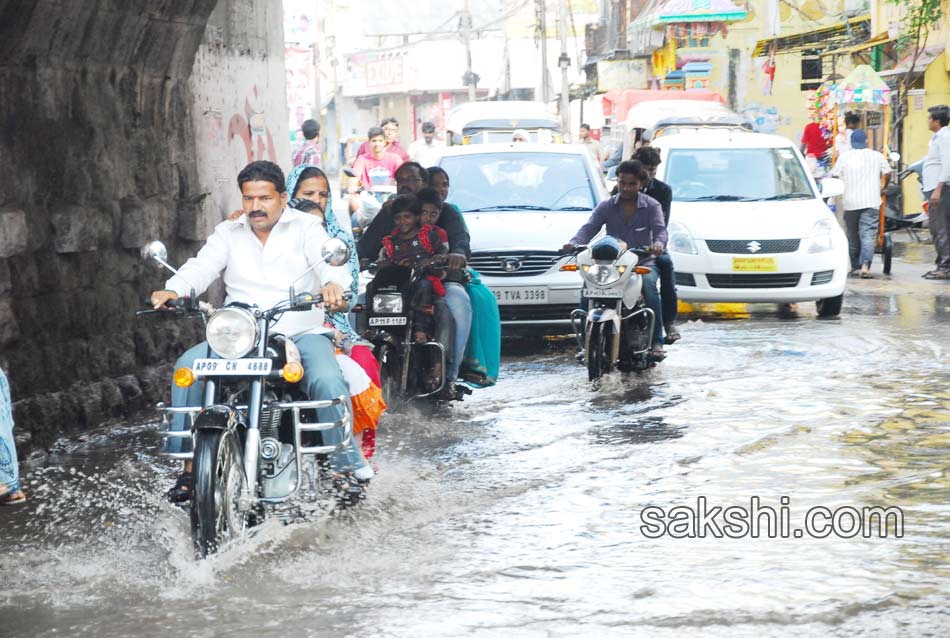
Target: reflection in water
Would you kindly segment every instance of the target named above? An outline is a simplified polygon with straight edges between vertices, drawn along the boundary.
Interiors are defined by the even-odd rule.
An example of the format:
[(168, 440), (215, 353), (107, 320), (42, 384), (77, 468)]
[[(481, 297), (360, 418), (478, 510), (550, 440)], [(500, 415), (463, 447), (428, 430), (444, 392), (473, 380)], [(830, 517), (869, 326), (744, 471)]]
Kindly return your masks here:
[[(765, 636), (946, 635), (950, 547), (950, 397), (945, 325), (936, 324), (932, 298), (903, 297), (893, 304), (870, 287), (846, 296), (846, 312), (838, 321), (817, 321), (804, 305), (791, 320), (754, 305), (740, 319), (692, 318), (665, 363), (642, 375), (613, 375), (592, 386), (567, 341), (548, 345), (538, 353), (506, 353), (502, 382), (452, 408), (386, 417), (370, 497), (360, 509), (317, 522), (290, 526), (267, 524), (254, 538), (207, 562), (192, 562), (186, 515), (159, 498), (175, 471), (155, 454), (154, 441), (143, 427), (129, 426), (67, 446), (26, 476), (32, 498), (27, 508), (0, 512), (1, 608), (10, 609), (0, 630), (14, 636), (509, 636)], [(814, 506), (899, 506), (905, 513), (905, 538), (738, 539), (646, 537), (640, 530), (642, 508), (693, 504), (702, 495), (713, 505), (747, 504), (753, 495), (774, 506), (786, 495), (793, 522)]]

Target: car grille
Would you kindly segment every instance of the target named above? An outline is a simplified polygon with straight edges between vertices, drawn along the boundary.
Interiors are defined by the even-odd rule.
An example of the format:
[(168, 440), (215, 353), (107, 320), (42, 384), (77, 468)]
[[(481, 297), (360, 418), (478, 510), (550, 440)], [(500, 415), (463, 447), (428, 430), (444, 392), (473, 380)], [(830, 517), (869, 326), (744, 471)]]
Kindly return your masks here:
[(674, 272), (675, 281), (675, 285), (679, 286), (683, 286), (696, 287), (695, 276), (691, 273), (686, 273)]
[(714, 288), (788, 288), (795, 287), (800, 283), (801, 273), (781, 273), (779, 274), (706, 274), (707, 280), (710, 286)]
[(813, 286), (826, 284), (832, 281), (834, 273), (833, 269), (825, 271), (815, 272), (812, 277), (811, 284)]
[(509, 252), (475, 253), (469, 261), (469, 265), (482, 275), (497, 277), (510, 277), (540, 275), (546, 272), (563, 257), (556, 252), (552, 251), (526, 253), (522, 252)]
[[(714, 253), (747, 254), (764, 254), (787, 253), (796, 252), (799, 248), (801, 239), (780, 239), (776, 240), (706, 240), (707, 248)], [(758, 243), (758, 250), (750, 249), (750, 243), (754, 249)]]
[(502, 322), (509, 321), (539, 321), (568, 320), (573, 310), (577, 309), (579, 304), (559, 304), (555, 305), (499, 305), (499, 314)]

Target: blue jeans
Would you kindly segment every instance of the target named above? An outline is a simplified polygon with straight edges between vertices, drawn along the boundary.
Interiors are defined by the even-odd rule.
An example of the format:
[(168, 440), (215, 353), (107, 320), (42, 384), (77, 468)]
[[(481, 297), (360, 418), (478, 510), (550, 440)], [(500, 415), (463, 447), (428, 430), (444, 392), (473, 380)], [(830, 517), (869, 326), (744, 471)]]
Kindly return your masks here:
[(653, 311), (655, 315), (655, 319), (653, 345), (662, 345), (663, 341), (663, 331), (664, 317), (660, 294), (657, 288), (657, 284), (659, 279), (659, 271), (656, 264), (650, 266), (651, 273), (642, 275), (642, 288), (645, 305)]
[[(336, 398), (342, 395), (349, 396), (349, 387), (336, 360), (333, 343), (328, 337), (318, 334), (306, 334), (293, 339), (301, 354), (304, 376), (301, 382), (308, 390), (308, 394), (312, 400), (323, 400)], [(367, 464), (355, 442), (355, 437), (351, 437), (350, 445), (334, 454), (331, 460), (331, 467), (337, 471), (352, 471)], [(186, 389), (172, 384), (172, 407), (201, 406), (204, 383), (197, 382)], [(206, 342), (202, 342), (185, 352), (178, 360), (175, 367), (192, 367), (195, 359), (214, 355), (209, 350)], [(191, 451), (191, 439), (166, 439), (165, 452)], [(342, 407), (331, 407), (317, 410), (317, 416), (320, 422), (335, 421), (342, 416)], [(322, 445), (332, 445), (343, 440), (343, 428), (321, 432)], [(188, 421), (185, 415), (174, 415), (171, 430), (182, 431), (187, 428)]]
[(675, 284), (675, 277), (673, 261), (669, 253), (666, 252), (656, 258), (655, 264), (659, 272), (660, 287), (660, 291), (662, 303), (663, 324), (672, 324), (676, 319), (678, 312), (678, 299)]
[(472, 322), (472, 308), (471, 301), (463, 285), (455, 282), (445, 282), (445, 300), (455, 323), (455, 342), (452, 348), (451, 357), (447, 365), (446, 376), (447, 381), (455, 381), (458, 377), (461, 364), (463, 360)]
[(19, 489), (18, 461), (13, 432), (14, 423), (12, 412), (12, 402), (7, 378), (2, 370), (0, 370), (0, 480), (9, 490), (14, 491)]
[(872, 208), (865, 209), (849, 210), (844, 213), (849, 244), (849, 251), (852, 270), (856, 270), (865, 265), (871, 265), (877, 242), (880, 210)]

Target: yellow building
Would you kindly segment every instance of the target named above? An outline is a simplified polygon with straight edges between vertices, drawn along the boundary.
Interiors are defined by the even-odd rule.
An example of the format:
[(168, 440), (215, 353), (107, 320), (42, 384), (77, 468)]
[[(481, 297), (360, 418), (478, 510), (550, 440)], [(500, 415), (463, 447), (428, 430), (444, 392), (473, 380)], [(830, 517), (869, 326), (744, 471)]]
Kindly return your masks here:
[[(850, 59), (822, 57), (823, 52), (864, 42), (872, 36), (871, 18), (855, 0), (751, 0), (744, 2), (684, 0), (657, 0), (650, 3), (629, 29), (633, 41), (644, 41), (643, 29), (665, 30), (667, 48), (671, 37), (676, 40), (676, 58), (683, 73), (673, 73), (673, 81), (653, 81), (656, 88), (677, 86), (681, 82), (688, 88), (692, 87), (690, 71), (691, 64), (707, 73), (701, 80), (708, 88), (720, 92), (734, 108), (750, 117), (758, 130), (798, 139), (804, 126), (809, 120), (814, 103), (813, 90), (828, 76), (834, 74), (845, 75), (851, 68)], [(683, 22), (673, 25), (663, 23), (663, 13), (675, 5), (681, 10), (691, 4), (695, 7), (712, 7), (724, 15), (729, 13), (729, 5), (745, 14), (739, 19), (728, 19), (719, 24), (707, 20), (705, 25), (693, 22), (685, 14)]]
[[(942, 9), (944, 18), (936, 30), (929, 35), (911, 70), (911, 64), (917, 47), (911, 41), (900, 53), (900, 59), (893, 68), (884, 70), (882, 74), (896, 84), (903, 83), (904, 89), (906, 114), (903, 120), (900, 150), (905, 164), (914, 162), (926, 155), (928, 142), (932, 135), (927, 124), (929, 106), (950, 104), (950, 24), (950, 0), (943, 0)], [(873, 0), (871, 8), (871, 18), (876, 33), (886, 31), (894, 37), (905, 31), (903, 20), (906, 5), (896, 5), (880, 0)], [(919, 210), (921, 203), (917, 181), (909, 178), (904, 184), (904, 212)]]

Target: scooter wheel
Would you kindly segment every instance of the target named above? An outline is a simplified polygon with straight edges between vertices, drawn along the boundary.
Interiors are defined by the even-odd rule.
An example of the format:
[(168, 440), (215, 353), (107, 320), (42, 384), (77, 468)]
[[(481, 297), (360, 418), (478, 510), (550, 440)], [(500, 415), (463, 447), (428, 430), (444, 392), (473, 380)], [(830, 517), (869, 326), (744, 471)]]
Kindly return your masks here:
[(890, 233), (885, 233), (883, 243), (882, 251), (883, 273), (887, 275), (891, 274), (892, 263), (893, 242)]

